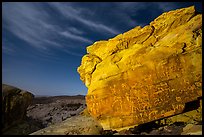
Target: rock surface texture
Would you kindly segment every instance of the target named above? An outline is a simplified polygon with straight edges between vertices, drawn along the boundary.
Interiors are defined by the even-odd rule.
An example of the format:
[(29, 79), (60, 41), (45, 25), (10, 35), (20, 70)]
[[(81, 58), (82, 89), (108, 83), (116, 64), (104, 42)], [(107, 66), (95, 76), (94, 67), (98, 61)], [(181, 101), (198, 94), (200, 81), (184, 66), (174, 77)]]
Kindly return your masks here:
[(184, 111), (186, 103), (196, 100), (200, 97), (202, 97), (202, 60), (202, 14), (196, 13), (194, 6), (175, 10), (164, 13), (158, 17), (148, 25), (142, 28), (139, 26), (131, 30), (106, 41), (99, 41), (88, 47), (87, 48), (87, 53), (82, 59), (81, 66), (79, 66), (78, 71), (81, 79), (88, 88), (88, 92), (86, 96), (86, 101), (88, 110), (92, 117), (93, 117), (99, 121), (105, 130), (121, 130), (162, 118), (181, 113)]
[(62, 122), (63, 121), (73, 116), (77, 115), (86, 108), (85, 104), (85, 100), (84, 96), (55, 96), (53, 97), (37, 97), (33, 99), (33, 103), (28, 107), (27, 112), (27, 116), (35, 120), (40, 121), (41, 121), (43, 126), (46, 127), (53, 124)]
[(19, 89), (18, 88), (3, 84), (2, 87), (2, 120), (3, 130), (5, 130), (13, 125), (14, 125), (21, 122), (26, 118), (27, 107), (30, 105), (34, 96), (34, 95), (29, 92)]
[(74, 116), (65, 120), (60, 123), (57, 123), (48, 127), (35, 132), (29, 135), (100, 135), (101, 131), (103, 130), (101, 125), (91, 117), (89, 116), (85, 116), (77, 115), (79, 116)]

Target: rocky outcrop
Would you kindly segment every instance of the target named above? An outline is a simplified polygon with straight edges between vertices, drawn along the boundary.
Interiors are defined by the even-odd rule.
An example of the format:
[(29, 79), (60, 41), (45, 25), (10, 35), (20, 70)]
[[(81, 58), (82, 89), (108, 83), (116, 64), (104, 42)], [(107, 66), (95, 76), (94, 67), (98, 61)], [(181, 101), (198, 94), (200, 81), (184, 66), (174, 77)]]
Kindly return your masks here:
[(40, 121), (44, 127), (46, 127), (53, 124), (59, 123), (73, 116), (77, 115), (86, 108), (85, 101), (85, 97), (83, 96), (55, 96), (51, 97), (37, 97), (33, 99), (33, 103), (27, 108), (27, 116), (35, 120)]
[(101, 125), (96, 120), (89, 116), (85, 116), (79, 115), (78, 116), (74, 116), (63, 121), (61, 123), (57, 123), (48, 127), (35, 132), (30, 134), (31, 135), (100, 135), (102, 131), (103, 130)]
[(32, 93), (25, 91), (15, 87), (3, 84), (2, 85), (2, 120), (3, 130), (5, 130), (12, 126), (21, 122), (26, 118), (26, 114), (27, 108), (31, 103), (34, 96)]
[[(85, 102), (85, 96), (79, 95), (76, 96), (50, 96), (44, 97), (46, 96), (38, 97), (34, 97), (31, 104), (28, 106), (27, 111), (26, 118), (22, 121), (12, 126), (3, 132), (3, 135), (28, 135), (39, 130), (43, 129), (52, 125), (57, 124), (58, 130), (62, 131), (64, 129), (60, 130), (61, 126), (63, 128), (64, 123), (61, 121), (64, 121), (69, 118), (72, 117), (80, 115), (85, 108), (86, 107)], [(80, 133), (81, 129), (82, 128), (77, 129), (77, 127), (74, 127), (74, 131), (73, 134)], [(72, 132), (70, 128), (70, 133), (64, 131), (64, 135), (67, 134), (72, 134)], [(74, 124), (71, 119), (71, 121), (67, 121), (67, 122), (71, 122), (72, 126), (74, 126)], [(48, 130), (44, 132), (46, 134), (50, 134)], [(54, 129), (53, 134), (58, 134)], [(84, 120), (82, 120), (81, 123), (82, 125)], [(49, 130), (50, 128), (47, 129)]]
[(148, 25), (142, 28), (139, 26), (131, 30), (106, 41), (99, 41), (88, 47), (87, 48), (87, 53), (82, 59), (81, 65), (78, 69), (81, 79), (89, 89), (86, 98), (87, 108), (92, 117), (93, 117), (99, 121), (105, 130), (113, 129), (120, 130), (145, 123), (162, 118), (178, 114), (183, 112), (185, 108), (185, 103), (197, 100), (198, 97), (202, 97), (202, 15), (195, 12), (195, 7), (189, 7), (167, 12), (162, 14)]

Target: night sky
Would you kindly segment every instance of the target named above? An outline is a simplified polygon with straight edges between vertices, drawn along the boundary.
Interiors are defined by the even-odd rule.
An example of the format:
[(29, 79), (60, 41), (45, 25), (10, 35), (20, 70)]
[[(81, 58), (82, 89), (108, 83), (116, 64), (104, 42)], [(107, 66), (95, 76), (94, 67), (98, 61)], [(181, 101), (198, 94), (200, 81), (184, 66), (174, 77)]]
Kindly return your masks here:
[(27, 3), (19, 2), (3, 2), (2, 5), (2, 82), (31, 92), (35, 95), (47, 95), (51, 96), (62, 95), (86, 95), (87, 89), (81, 80), (77, 70), (81, 63), (82, 56), (86, 54), (86, 47), (99, 40), (107, 40), (127, 31), (139, 25), (143, 27), (148, 24), (164, 12), (194, 5), (199, 12), (203, 11), (201, 10), (202, 4), (198, 2), (128, 2), (80, 2), (76, 3), (66, 2), (25, 2)]

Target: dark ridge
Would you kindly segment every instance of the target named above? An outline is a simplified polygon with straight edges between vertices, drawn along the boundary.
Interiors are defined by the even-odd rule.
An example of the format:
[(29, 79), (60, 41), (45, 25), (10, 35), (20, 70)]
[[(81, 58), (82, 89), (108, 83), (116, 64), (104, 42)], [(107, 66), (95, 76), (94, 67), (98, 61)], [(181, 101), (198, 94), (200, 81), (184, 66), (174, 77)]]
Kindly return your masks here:
[(32, 100), (32, 105), (35, 104), (46, 104), (51, 103), (55, 101), (63, 99), (67, 100), (76, 99), (80, 99), (84, 100), (85, 98), (86, 97), (82, 95), (78, 95), (76, 96), (58, 96), (44, 97), (34, 97), (33, 102)]
[(200, 106), (200, 99), (203, 99), (201, 98), (197, 98), (199, 99), (189, 102), (185, 103), (185, 107), (182, 113), (183, 113), (193, 110), (198, 109)]
[(138, 134), (142, 132), (147, 132), (147, 133), (154, 129), (156, 129), (160, 127), (160, 125), (156, 123), (154, 122), (156, 121), (152, 121), (152, 122), (145, 123), (135, 127), (132, 129), (132, 133), (134, 134)]

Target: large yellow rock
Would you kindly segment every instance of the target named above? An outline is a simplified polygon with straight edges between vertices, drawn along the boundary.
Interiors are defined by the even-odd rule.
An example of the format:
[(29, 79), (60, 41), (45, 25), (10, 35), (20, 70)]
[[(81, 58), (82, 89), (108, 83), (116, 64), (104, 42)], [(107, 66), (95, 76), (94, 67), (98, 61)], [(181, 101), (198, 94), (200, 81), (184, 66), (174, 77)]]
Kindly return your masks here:
[(81, 65), (78, 69), (81, 79), (85, 83), (88, 88), (88, 92), (86, 96), (87, 107), (90, 114), (100, 122), (105, 130), (109, 130), (110, 129), (119, 130), (155, 120), (180, 113), (184, 110), (185, 103), (195, 100), (203, 95), (201, 87), (202, 83), (202, 14), (196, 14), (194, 7), (190, 7), (176, 10), (164, 13), (153, 21), (148, 25), (142, 28), (139, 26), (123, 34), (120, 34), (114, 38), (104, 41), (95, 42), (95, 43), (87, 48), (87, 52), (88, 54), (83, 57)]

